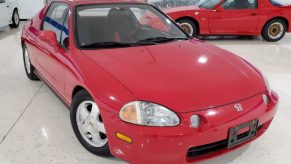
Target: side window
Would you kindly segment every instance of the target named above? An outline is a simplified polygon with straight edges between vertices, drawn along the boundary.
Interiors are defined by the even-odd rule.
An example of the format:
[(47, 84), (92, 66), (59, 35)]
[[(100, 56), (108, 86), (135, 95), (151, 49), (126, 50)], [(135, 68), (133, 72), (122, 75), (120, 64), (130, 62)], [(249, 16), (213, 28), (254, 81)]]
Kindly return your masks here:
[(63, 30), (65, 34), (68, 35), (68, 22), (65, 26), (67, 15), (68, 17), (69, 10), (68, 6), (65, 4), (57, 3), (53, 3), (50, 7), (45, 17), (42, 30), (47, 30), (52, 31), (56, 33), (58, 42), (61, 43), (62, 43), (61, 37)]
[(246, 9), (256, 9), (258, 5), (258, 0), (227, 0), (226, 2), (222, 4), (222, 7), (224, 7), (224, 9), (229, 10)]

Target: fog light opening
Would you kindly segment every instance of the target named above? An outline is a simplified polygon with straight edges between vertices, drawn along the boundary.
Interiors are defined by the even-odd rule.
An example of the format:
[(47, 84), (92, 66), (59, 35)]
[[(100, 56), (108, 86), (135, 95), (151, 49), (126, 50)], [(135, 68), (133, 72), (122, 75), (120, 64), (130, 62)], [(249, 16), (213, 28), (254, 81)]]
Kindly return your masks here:
[(133, 141), (131, 138), (125, 135), (120, 133), (116, 133), (116, 137), (119, 139), (124, 141), (128, 143), (132, 143)]
[(190, 119), (192, 129), (193, 128), (198, 128), (200, 125), (200, 117), (197, 115), (193, 115)]

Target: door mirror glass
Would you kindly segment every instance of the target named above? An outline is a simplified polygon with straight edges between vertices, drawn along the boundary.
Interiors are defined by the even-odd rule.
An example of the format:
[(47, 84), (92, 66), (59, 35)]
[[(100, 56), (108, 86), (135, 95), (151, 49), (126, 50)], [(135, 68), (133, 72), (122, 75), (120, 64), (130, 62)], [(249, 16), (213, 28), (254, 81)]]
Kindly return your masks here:
[(57, 39), (56, 33), (52, 31), (41, 31), (39, 34), (39, 39), (44, 42), (48, 44), (50, 46), (55, 50), (57, 50), (59, 47)]

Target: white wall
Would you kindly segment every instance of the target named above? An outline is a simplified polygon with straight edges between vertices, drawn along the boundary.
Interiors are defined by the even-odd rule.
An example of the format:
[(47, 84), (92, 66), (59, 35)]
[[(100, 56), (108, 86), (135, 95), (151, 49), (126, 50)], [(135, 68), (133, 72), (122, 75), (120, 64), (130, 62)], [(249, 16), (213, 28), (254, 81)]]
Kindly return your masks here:
[(44, 5), (44, 1), (42, 0), (18, 0), (19, 4), (20, 12), (20, 18), (23, 19), (29, 19), (33, 17), (36, 13), (40, 11)]

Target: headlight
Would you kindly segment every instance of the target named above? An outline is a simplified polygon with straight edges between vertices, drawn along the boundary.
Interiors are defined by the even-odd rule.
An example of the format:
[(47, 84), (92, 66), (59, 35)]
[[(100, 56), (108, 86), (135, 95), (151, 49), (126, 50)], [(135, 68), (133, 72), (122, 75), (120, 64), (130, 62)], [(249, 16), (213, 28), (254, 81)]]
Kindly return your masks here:
[(148, 126), (175, 126), (179, 125), (180, 121), (179, 117), (175, 113), (164, 107), (157, 104), (152, 103), (143, 101), (135, 101), (127, 104), (122, 108), (119, 114), (120, 119), (126, 122), (139, 125)]
[(266, 76), (264, 74), (263, 76), (264, 80), (268, 91), (269, 93), (270, 95), (271, 93), (271, 88), (268, 80)]

